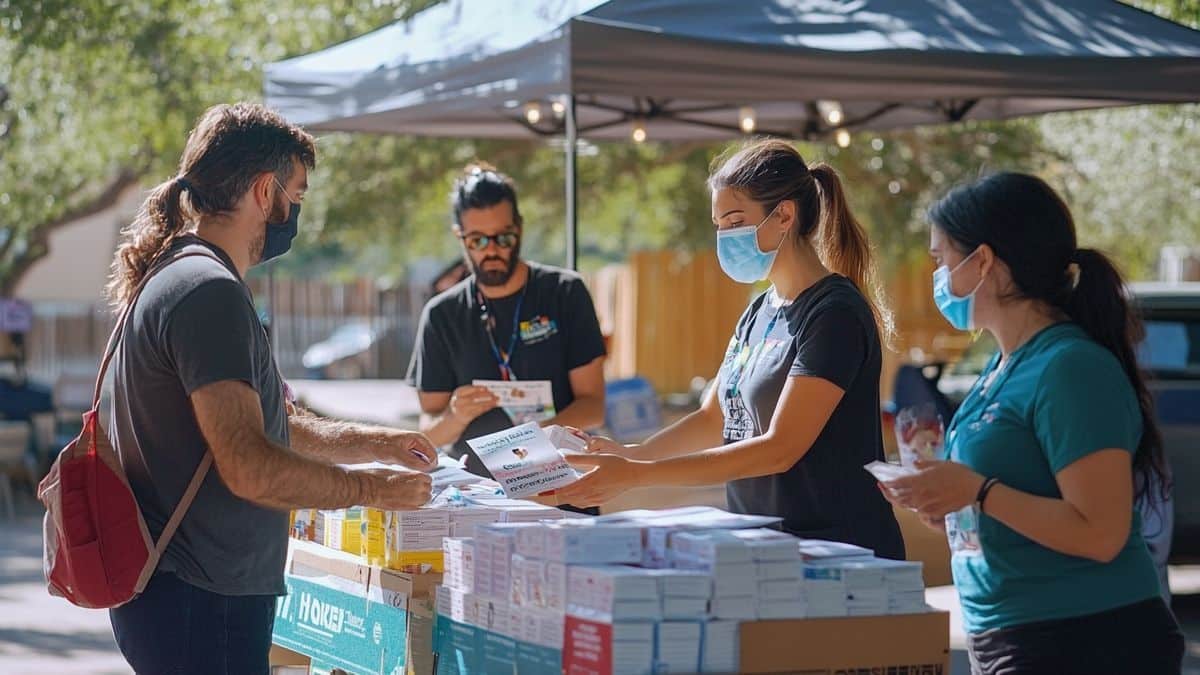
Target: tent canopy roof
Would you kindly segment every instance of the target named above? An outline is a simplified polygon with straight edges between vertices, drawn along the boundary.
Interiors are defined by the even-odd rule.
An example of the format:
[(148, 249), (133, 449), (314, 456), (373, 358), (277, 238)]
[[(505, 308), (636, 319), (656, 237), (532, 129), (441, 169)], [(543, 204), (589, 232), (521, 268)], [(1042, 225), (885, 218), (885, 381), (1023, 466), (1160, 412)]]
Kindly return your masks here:
[(267, 102), (294, 121), (319, 129), (472, 137), (529, 137), (562, 133), (564, 95), (575, 95), (581, 137), (627, 139), (633, 124), (644, 124), (652, 139), (706, 139), (738, 134), (742, 107), (751, 106), (758, 131), (811, 138), (830, 132), (836, 109), (850, 129), (887, 128), (970, 119), (999, 119), (1028, 114), (1139, 103), (1200, 101), (1200, 33), (1113, 0), (995, 0), (967, 3), (956, 0), (726, 0), (450, 0), (411, 17), (334, 47), (267, 66)]

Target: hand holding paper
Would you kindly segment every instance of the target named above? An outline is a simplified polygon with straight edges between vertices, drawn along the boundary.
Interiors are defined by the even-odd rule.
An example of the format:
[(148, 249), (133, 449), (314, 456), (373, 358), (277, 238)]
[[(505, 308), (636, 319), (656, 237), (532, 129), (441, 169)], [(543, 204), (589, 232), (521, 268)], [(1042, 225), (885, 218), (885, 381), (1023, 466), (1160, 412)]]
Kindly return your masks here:
[(500, 484), (506, 496), (512, 498), (529, 496), (567, 485), (575, 481), (578, 475), (568, 464), (545, 431), (533, 421), (508, 430), (470, 440), (468, 444)]

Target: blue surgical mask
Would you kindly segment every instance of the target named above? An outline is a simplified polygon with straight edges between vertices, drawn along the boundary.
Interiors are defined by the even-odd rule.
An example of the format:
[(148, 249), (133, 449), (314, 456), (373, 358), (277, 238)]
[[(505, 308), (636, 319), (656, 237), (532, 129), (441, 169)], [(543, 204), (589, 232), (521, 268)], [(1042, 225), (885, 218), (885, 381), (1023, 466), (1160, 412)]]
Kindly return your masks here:
[(933, 275), (933, 298), (940, 312), (955, 329), (965, 331), (974, 328), (974, 302), (976, 293), (983, 282), (982, 278), (973, 290), (965, 296), (959, 297), (954, 295), (951, 289), (951, 280), (953, 273), (962, 267), (980, 249), (976, 248), (973, 252), (966, 257), (952, 270), (943, 265), (936, 270)]
[(777, 255), (779, 246), (773, 250), (764, 252), (758, 247), (757, 232), (774, 213), (774, 209), (757, 225), (724, 229), (717, 232), (717, 254), (721, 268), (730, 278), (740, 283), (754, 283), (765, 279)]
[(267, 223), (264, 245), (259, 264), (263, 263), (287, 253), (291, 249), (292, 242), (298, 233), (298, 218), (302, 204), (293, 201), (276, 177), (276, 183), (290, 203), (289, 217), (283, 222), (275, 224)]

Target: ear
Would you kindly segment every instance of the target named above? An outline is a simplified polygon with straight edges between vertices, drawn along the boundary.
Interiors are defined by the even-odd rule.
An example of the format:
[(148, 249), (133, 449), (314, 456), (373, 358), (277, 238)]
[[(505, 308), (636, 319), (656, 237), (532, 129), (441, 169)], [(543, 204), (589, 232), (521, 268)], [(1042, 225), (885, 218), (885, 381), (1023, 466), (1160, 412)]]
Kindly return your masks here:
[(261, 211), (265, 211), (269, 213), (273, 205), (273, 195), (275, 187), (275, 180), (273, 172), (263, 172), (257, 177), (252, 185), (252, 194)]
[(779, 220), (779, 228), (782, 233), (798, 225), (797, 220), (797, 210), (795, 200), (787, 199), (779, 203), (776, 209), (776, 216)]
[(976, 256), (979, 260), (981, 276), (986, 276), (994, 270), (997, 264), (1001, 262), (989, 244), (981, 244)]

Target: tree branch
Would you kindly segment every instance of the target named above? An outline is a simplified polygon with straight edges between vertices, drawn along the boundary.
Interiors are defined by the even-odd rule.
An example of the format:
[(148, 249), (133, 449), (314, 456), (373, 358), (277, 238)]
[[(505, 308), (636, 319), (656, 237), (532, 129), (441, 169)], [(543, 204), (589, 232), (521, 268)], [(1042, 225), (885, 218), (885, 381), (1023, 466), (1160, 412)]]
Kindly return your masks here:
[(127, 167), (120, 170), (97, 195), (70, 209), (54, 219), (36, 226), (25, 235), (26, 245), (22, 251), (11, 258), (7, 259), (18, 236), (15, 229), (0, 246), (0, 296), (11, 295), (19, 282), (32, 266), (49, 252), (49, 237), (51, 233), (73, 222), (99, 213), (113, 205), (125, 190), (137, 183), (142, 173), (132, 168)]

